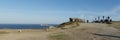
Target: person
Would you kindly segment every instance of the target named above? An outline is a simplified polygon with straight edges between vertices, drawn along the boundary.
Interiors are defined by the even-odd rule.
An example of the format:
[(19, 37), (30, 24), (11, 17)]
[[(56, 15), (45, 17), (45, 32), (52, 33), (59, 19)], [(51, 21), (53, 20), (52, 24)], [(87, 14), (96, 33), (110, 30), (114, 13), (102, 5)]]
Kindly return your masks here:
[(110, 22), (112, 22), (112, 19), (110, 19)]
[(87, 23), (89, 23), (89, 20), (87, 20)]
[(103, 21), (104, 19), (105, 15), (104, 17), (103, 15)]
[(107, 19), (109, 20), (110, 18), (108, 15)]
[(100, 23), (104, 23), (102, 18), (100, 21)]
[(73, 22), (73, 19), (71, 18), (69, 18), (70, 22)]
[(100, 16), (98, 16), (98, 21), (100, 21)]

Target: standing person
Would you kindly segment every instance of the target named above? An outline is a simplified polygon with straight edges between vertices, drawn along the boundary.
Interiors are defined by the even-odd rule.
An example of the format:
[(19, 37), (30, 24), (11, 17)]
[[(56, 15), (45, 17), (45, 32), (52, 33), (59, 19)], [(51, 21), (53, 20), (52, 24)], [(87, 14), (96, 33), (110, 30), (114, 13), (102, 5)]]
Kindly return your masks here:
[(97, 20), (95, 17), (95, 22)]
[(102, 20), (101, 18), (100, 23), (104, 23), (103, 18)]
[(112, 22), (112, 19), (110, 19), (110, 22)]
[(71, 18), (69, 18), (70, 22), (73, 22), (73, 19)]
[(97, 19), (95, 18), (94, 22), (96, 23)]
[(87, 23), (89, 23), (89, 20), (87, 20)]
[(100, 16), (98, 16), (98, 21), (100, 21)]
[(105, 21), (104, 17), (105, 19), (105, 16), (103, 16), (103, 20), (102, 23), (106, 22)]
[(107, 19), (109, 20), (110, 18), (108, 15)]
[(105, 15), (104, 17), (103, 15), (103, 21), (104, 19)]
[(109, 16), (107, 17), (108, 23), (110, 23), (110, 17)]
[(105, 19), (105, 23), (107, 24), (111, 24), (111, 20), (112, 21), (109, 16)]

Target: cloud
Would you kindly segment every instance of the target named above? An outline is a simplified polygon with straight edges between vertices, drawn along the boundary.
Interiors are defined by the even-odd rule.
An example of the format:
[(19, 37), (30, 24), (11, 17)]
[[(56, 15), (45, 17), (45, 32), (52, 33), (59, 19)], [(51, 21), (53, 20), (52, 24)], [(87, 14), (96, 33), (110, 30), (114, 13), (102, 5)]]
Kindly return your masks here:
[(112, 13), (118, 13), (120, 10), (120, 6), (118, 6), (114, 8), (111, 12)]

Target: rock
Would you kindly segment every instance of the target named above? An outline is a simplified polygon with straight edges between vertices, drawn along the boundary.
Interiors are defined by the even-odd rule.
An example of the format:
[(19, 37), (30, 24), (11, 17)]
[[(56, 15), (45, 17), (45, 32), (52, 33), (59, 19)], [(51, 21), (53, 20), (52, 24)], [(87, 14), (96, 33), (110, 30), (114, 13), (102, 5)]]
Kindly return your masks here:
[(69, 18), (69, 22), (65, 22), (59, 25), (58, 28), (70, 28), (75, 27), (80, 25), (78, 24), (85, 22), (81, 19), (77, 18)]
[(68, 22), (78, 22), (82, 23), (85, 22), (81, 19), (77, 18), (69, 18), (70, 21)]

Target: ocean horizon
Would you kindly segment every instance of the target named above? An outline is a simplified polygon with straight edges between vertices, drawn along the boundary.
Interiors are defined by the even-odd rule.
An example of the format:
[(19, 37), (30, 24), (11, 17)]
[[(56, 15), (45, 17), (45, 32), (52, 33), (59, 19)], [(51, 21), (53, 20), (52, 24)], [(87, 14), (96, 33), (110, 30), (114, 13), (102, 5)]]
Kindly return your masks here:
[(51, 26), (57, 26), (59, 24), (0, 24), (0, 29), (46, 29), (50, 27)]

